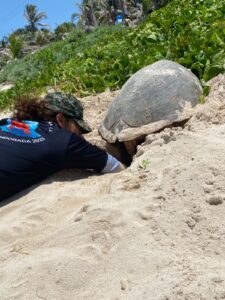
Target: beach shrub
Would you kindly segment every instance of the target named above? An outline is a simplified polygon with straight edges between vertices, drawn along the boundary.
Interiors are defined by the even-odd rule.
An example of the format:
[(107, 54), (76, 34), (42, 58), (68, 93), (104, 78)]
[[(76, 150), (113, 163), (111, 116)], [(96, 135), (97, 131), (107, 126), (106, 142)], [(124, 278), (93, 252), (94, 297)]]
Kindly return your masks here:
[(11, 34), (9, 37), (9, 45), (8, 47), (12, 54), (13, 58), (19, 58), (21, 54), (22, 48), (23, 50), (23, 45), (24, 43), (21, 37), (19, 36), (14, 35), (16, 34)]

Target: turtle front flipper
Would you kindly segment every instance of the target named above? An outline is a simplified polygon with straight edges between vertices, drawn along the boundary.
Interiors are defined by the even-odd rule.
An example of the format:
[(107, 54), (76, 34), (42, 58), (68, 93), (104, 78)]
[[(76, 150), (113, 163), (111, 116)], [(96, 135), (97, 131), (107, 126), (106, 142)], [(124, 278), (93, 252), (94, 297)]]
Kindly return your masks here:
[(133, 155), (132, 155), (127, 151), (125, 146), (124, 143), (118, 142), (112, 144), (107, 142), (106, 145), (106, 151), (110, 154), (116, 158), (121, 162), (127, 166), (130, 166), (131, 164)]

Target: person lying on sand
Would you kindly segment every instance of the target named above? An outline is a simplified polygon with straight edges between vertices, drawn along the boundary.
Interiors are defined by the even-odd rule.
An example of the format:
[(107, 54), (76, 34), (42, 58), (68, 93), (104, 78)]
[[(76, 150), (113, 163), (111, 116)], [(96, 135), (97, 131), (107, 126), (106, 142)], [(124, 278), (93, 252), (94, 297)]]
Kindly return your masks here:
[(119, 161), (104, 150), (87, 142), (82, 135), (91, 131), (91, 129), (83, 119), (83, 108), (81, 102), (72, 95), (58, 92), (47, 94), (43, 100), (24, 98), (16, 103), (13, 118), (0, 119), (0, 201), (36, 183), (57, 171), (64, 169), (78, 168), (81, 169), (91, 169), (101, 173), (106, 173), (119, 172), (125, 168)]

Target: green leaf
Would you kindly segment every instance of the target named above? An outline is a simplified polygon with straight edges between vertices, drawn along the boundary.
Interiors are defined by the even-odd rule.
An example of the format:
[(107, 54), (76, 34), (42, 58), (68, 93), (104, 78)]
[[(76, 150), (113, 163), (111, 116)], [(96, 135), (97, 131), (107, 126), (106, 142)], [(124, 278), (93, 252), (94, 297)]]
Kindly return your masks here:
[(217, 33), (213, 33), (211, 39), (212, 43), (213, 41), (215, 45), (223, 46), (224, 44), (224, 42)]

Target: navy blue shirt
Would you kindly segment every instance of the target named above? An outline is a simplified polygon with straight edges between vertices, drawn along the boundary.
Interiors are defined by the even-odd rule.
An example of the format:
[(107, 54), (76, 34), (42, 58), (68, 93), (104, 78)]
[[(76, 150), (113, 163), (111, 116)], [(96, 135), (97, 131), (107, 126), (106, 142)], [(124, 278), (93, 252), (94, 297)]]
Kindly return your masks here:
[(0, 201), (43, 179), (57, 171), (68, 168), (92, 169), (100, 172), (105, 166), (107, 162), (107, 155), (106, 151), (102, 150), (86, 141), (82, 138), (61, 128), (55, 123), (45, 121), (41, 122), (27, 121), (20, 122), (10, 119), (2, 119), (0, 122)]

